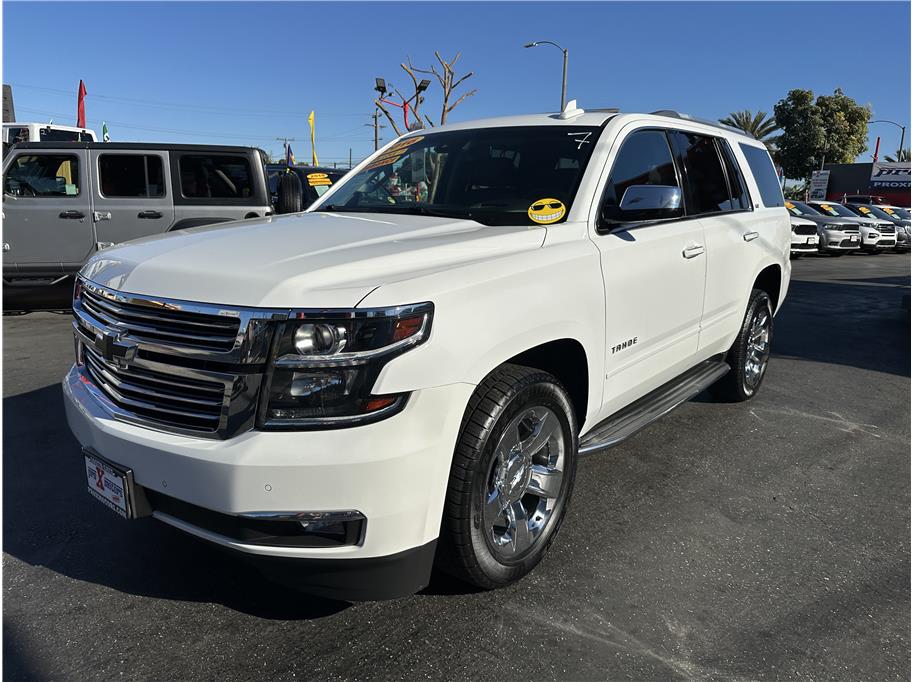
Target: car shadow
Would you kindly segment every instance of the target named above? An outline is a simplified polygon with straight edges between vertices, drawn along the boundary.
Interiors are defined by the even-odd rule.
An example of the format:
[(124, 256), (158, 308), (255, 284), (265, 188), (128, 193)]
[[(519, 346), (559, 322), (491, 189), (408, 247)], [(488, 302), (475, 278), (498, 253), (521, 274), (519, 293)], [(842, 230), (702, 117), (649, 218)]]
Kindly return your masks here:
[(183, 601), (219, 603), (234, 610), (266, 619), (307, 620), (330, 616), (347, 608), (351, 604), (307, 595), (296, 590), (267, 581), (247, 563), (208, 544), (152, 519), (125, 522), (87, 495), (80, 448), (66, 425), (61, 386), (55, 384), (4, 399), (3, 470), (3, 549), (9, 556), (33, 566), (41, 566), (72, 579), (103, 585), (122, 592), (140, 596)]
[(828, 281), (792, 280), (787, 298), (776, 318), (772, 348), (774, 356), (849, 366), (903, 376), (910, 375), (909, 347), (910, 337), (908, 299), (910, 278), (889, 276)]

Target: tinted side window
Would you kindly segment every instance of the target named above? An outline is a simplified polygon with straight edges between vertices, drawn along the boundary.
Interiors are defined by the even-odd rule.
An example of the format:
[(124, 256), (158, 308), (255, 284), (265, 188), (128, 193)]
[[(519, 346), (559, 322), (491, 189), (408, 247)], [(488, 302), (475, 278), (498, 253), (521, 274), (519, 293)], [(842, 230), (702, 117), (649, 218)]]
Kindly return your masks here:
[(727, 141), (721, 139), (717, 139), (717, 144), (722, 154), (729, 182), (731, 201), (729, 210), (749, 210), (751, 207), (750, 197), (742, 174), (731, 149)]
[(251, 172), (248, 160), (241, 156), (225, 156), (183, 155), (179, 161), (181, 189), (183, 196), (187, 198), (204, 198), (237, 199), (250, 198), (253, 194)]
[(163, 170), (161, 156), (105, 154), (99, 157), (99, 171), (101, 192), (105, 197), (138, 198), (162, 197), (164, 193)]
[(741, 143), (740, 147), (746, 159), (760, 191), (762, 203), (767, 207), (779, 207), (784, 206), (784, 200), (778, 178), (769, 155), (765, 149)]
[(632, 134), (624, 141), (614, 163), (602, 200), (601, 217), (608, 221), (621, 219), (619, 207), (625, 191), (632, 185), (652, 185), (679, 186), (671, 152), (665, 132), (656, 130), (643, 130)]
[(684, 164), (690, 199), (687, 212), (692, 215), (718, 212), (730, 209), (730, 199), (728, 186), (714, 138), (683, 131), (674, 131), (670, 134), (675, 139)]
[(27, 142), (29, 141), (29, 129), (26, 127), (10, 127), (7, 132), (9, 144), (13, 144)]
[(76, 156), (66, 155), (28, 155), (22, 154), (15, 157), (7, 170), (4, 182), (4, 192), (13, 196), (26, 197), (63, 197), (76, 196), (80, 193), (78, 160)]

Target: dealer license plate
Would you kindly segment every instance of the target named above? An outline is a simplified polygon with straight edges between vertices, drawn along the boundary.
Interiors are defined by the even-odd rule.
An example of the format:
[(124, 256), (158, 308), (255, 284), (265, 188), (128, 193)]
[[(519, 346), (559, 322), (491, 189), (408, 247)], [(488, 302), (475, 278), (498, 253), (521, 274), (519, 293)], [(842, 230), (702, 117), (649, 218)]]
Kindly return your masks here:
[(807, 244), (817, 244), (817, 237), (815, 236), (811, 237), (810, 236), (807, 240)]
[(859, 237), (854, 235), (850, 236), (850, 242), (854, 242), (858, 241)]
[(130, 501), (132, 497), (132, 477), (129, 472), (115, 466), (91, 452), (84, 452), (88, 490), (93, 496), (115, 512), (124, 518), (133, 518)]

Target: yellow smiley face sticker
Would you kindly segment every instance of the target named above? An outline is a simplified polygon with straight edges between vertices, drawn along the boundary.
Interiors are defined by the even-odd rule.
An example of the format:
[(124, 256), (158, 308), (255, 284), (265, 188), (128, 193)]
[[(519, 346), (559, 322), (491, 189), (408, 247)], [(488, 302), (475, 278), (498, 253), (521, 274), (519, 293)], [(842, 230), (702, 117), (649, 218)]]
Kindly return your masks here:
[(533, 222), (541, 224), (550, 224), (558, 221), (563, 218), (566, 212), (566, 208), (560, 200), (553, 198), (546, 198), (535, 201), (528, 209), (528, 216)]

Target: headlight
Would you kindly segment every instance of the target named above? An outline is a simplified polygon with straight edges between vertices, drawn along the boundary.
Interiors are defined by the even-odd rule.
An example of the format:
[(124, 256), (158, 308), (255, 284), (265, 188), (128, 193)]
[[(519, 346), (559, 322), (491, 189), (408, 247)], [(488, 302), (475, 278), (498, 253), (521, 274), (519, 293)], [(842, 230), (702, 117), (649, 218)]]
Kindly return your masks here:
[(826, 229), (833, 230), (840, 230), (840, 231), (845, 229), (843, 225), (835, 223), (826, 223), (822, 226)]
[(388, 361), (425, 341), (429, 335), (433, 312), (431, 302), (393, 308), (319, 312), (294, 312), (277, 329), (265, 390), (261, 399), (258, 426), (268, 429), (297, 429), (351, 426), (381, 419), (398, 411), (404, 406), (408, 394), (372, 395), (371, 390), (382, 368)]

